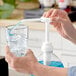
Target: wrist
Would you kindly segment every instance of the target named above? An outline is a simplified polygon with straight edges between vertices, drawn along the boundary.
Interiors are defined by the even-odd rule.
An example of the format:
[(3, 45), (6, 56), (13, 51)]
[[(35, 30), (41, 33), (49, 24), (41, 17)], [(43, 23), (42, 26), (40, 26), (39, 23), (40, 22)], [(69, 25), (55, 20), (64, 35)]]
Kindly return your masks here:
[(44, 65), (41, 64), (37, 62), (37, 63), (34, 64), (32, 70), (32, 75), (37, 76), (41, 76), (41, 74), (45, 71), (43, 70), (42, 72), (42, 70), (44, 66)]
[(39, 63), (35, 63), (32, 68), (32, 75), (37, 76), (50, 76), (48, 75), (55, 76), (67, 76), (68, 69), (67, 68), (63, 68), (53, 67), (43, 65)]
[(37, 76), (47, 76), (48, 71), (48, 67), (50, 66), (46, 66), (39, 63), (35, 63), (33, 67), (32, 74), (32, 75)]
[(75, 28), (74, 28), (70, 37), (70, 41), (72, 41), (75, 45), (76, 43), (76, 32)]
[(76, 30), (75, 28), (74, 32), (73, 36), (74, 34), (74, 38), (73, 38), (75, 42), (74, 42), (76, 45)]
[(39, 63), (37, 62), (31, 64), (30, 74), (35, 75), (36, 71), (37, 67), (38, 69)]

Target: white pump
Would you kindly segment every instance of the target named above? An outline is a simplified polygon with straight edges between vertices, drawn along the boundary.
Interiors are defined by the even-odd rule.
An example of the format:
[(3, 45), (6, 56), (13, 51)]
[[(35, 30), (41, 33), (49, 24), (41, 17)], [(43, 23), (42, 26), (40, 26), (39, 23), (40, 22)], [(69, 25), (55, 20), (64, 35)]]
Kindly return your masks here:
[(51, 22), (50, 18), (43, 18), (41, 21), (45, 23), (45, 42), (43, 44), (41, 49), (43, 53), (43, 59), (44, 65), (50, 65), (51, 52), (52, 53), (53, 52), (53, 48), (50, 42), (49, 41), (49, 30), (50, 22)]

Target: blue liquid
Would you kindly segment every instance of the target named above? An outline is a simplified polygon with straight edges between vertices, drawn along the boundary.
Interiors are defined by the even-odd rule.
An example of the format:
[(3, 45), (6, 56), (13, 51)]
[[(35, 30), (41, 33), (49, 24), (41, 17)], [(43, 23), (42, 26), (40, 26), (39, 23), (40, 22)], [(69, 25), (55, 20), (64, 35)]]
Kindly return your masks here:
[[(50, 64), (47, 66), (59, 67), (65, 68), (64, 67), (63, 63), (62, 63), (58, 61), (50, 61)], [(39, 63), (43, 64), (43, 61), (39, 61)]]
[[(62, 62), (56, 61), (50, 61), (50, 64), (48, 66), (58, 67), (63, 68), (64, 68), (64, 66)], [(39, 61), (40, 64), (43, 64), (43, 61)], [(30, 76), (35, 76), (33, 75), (32, 75)]]

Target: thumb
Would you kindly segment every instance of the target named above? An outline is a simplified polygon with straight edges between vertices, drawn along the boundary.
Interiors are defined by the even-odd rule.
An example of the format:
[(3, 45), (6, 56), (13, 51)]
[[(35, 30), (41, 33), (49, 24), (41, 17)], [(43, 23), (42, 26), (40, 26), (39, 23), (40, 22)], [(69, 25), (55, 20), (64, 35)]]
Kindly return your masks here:
[(42, 16), (45, 17), (46, 17), (47, 12), (44, 12)]
[(26, 55), (33, 55), (33, 53), (31, 49), (28, 49)]
[(56, 23), (60, 22), (61, 23), (65, 23), (66, 19), (64, 19), (60, 17), (55, 17), (51, 18), (52, 21)]

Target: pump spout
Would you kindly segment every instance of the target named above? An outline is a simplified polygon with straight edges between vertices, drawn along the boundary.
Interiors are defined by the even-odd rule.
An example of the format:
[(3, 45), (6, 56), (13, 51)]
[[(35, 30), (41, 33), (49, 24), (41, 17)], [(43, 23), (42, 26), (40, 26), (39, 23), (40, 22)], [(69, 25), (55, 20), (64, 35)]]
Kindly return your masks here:
[(50, 41), (49, 38), (49, 30), (50, 22), (51, 22), (50, 18), (42, 18), (42, 22), (46, 23), (45, 24), (45, 42), (43, 44), (41, 50), (42, 48), (43, 55), (43, 59), (44, 65), (49, 65), (50, 63), (51, 53), (53, 52), (53, 48), (50, 42), (48, 41)]

